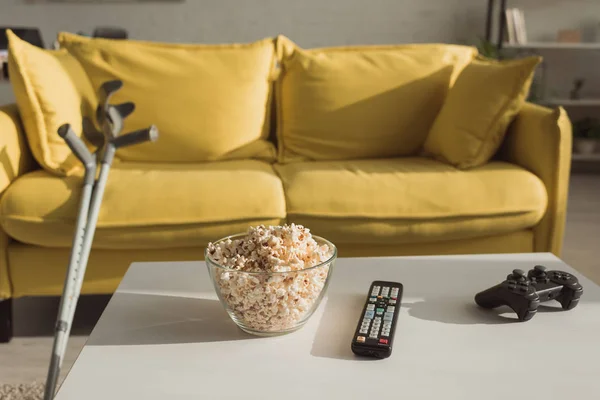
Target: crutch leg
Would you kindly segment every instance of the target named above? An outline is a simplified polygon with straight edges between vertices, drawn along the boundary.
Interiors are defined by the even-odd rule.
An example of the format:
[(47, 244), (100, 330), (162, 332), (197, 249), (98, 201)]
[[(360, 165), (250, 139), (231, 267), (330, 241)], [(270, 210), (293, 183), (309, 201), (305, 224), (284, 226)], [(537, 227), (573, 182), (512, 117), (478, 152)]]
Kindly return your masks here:
[(86, 233), (95, 178), (96, 166), (95, 156), (90, 153), (85, 146), (81, 147), (71, 139), (74, 134), (67, 125), (59, 131), (69, 144), (73, 151), (84, 164), (86, 169), (83, 184), (75, 232), (72, 245), (72, 249), (60, 303), (58, 316), (55, 328), (55, 335), (45, 388), (44, 399), (49, 400), (53, 398), (66, 348), (68, 337), (73, 319), (71, 310), (75, 305), (79, 296), (80, 288), (78, 284), (85, 272), (85, 267), (81, 268), (81, 259), (82, 247)]
[(92, 191), (92, 184), (86, 183), (83, 187), (79, 213), (76, 225), (76, 233), (73, 241), (73, 245), (63, 291), (59, 308), (59, 314), (55, 328), (55, 335), (49, 370), (47, 380), (45, 399), (50, 399), (53, 397), (60, 369), (65, 352), (66, 342), (72, 321), (70, 316), (71, 310), (76, 302), (78, 297), (77, 288), (77, 283), (84, 272), (81, 268), (80, 261), (80, 256), (82, 249), (82, 245), (85, 234), (89, 208)]

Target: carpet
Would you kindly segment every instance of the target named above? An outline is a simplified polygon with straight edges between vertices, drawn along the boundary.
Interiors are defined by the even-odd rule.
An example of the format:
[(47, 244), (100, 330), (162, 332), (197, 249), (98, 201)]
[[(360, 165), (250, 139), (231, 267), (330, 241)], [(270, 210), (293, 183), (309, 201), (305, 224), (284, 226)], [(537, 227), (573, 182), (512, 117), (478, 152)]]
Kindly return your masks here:
[(0, 400), (39, 400), (43, 399), (44, 387), (44, 383), (32, 383), (30, 384), (0, 384)]

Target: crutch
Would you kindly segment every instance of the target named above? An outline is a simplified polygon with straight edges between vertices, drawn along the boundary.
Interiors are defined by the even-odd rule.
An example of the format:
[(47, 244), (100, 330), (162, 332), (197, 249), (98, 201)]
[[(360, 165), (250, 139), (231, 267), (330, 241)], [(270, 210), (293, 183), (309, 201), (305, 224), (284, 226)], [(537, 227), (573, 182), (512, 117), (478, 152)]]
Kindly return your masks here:
[[(115, 80), (104, 83), (99, 90), (99, 105), (96, 111), (96, 118), (103, 132), (96, 131), (93, 123), (88, 119), (84, 119), (83, 130), (86, 137), (97, 149), (95, 153), (91, 154), (84, 142), (76, 135), (69, 124), (62, 125), (58, 130), (58, 134), (63, 138), (76, 157), (82, 162), (85, 168), (81, 197), (72, 248), (55, 330), (55, 335), (44, 395), (44, 400), (51, 400), (55, 394), (56, 386), (70, 333), (75, 311), (80, 293), (90, 252), (100, 208), (109, 172), (117, 148), (138, 144), (147, 141), (155, 141), (158, 137), (158, 129), (154, 126), (122, 135), (120, 135), (125, 119), (136, 109), (132, 102), (112, 106), (109, 102), (112, 95), (122, 87), (122, 81)], [(96, 180), (97, 161), (100, 161), (100, 171)]]

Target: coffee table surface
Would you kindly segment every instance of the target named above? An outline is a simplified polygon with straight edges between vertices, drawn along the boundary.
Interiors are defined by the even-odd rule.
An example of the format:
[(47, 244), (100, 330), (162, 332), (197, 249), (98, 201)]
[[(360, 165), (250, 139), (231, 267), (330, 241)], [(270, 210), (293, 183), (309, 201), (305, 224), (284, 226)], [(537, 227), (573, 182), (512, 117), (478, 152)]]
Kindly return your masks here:
[[(136, 263), (131, 266), (59, 391), (57, 400), (156, 399), (399, 399), (597, 399), (600, 394), (600, 288), (550, 253), (528, 254), (384, 258), (351, 258), (338, 260), (326, 300), (304, 328), (289, 335), (272, 338), (255, 338), (240, 331), (226, 314), (216, 297), (203, 262)], [(513, 268), (528, 270), (536, 264), (575, 273), (584, 287), (584, 295), (577, 309), (564, 312), (547, 302), (530, 322), (514, 323), (514, 315), (507, 307), (500, 312), (482, 310), (473, 303), (473, 294), (501, 282)], [(356, 359), (350, 351), (350, 343), (370, 283), (377, 279), (403, 282), (405, 288), (392, 357), (384, 360)]]

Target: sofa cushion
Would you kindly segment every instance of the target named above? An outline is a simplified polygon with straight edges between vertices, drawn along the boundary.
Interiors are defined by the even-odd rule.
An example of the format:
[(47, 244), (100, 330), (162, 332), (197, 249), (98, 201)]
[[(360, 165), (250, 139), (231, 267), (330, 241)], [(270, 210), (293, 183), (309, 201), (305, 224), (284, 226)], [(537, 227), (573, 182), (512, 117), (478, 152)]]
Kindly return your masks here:
[(81, 62), (96, 89), (107, 80), (120, 79), (125, 85), (114, 97), (114, 102), (134, 101), (137, 110), (126, 119), (125, 130), (141, 129), (155, 123), (161, 133), (157, 144), (150, 143), (120, 149), (116, 155), (125, 161), (196, 162), (232, 159), (257, 158), (273, 161), (275, 155), (274, 145), (268, 141), (270, 103), (273, 72), (276, 59), (273, 38), (246, 44), (202, 45), (174, 44), (90, 38), (61, 32), (59, 36), (60, 45), (65, 48)]
[(304, 50), (299, 48), (284, 37), (278, 37), (278, 52), (282, 62), (282, 72), (277, 84), (277, 101), (279, 162), (299, 160), (334, 160), (389, 157), (415, 155), (421, 147), (443, 103), (449, 88), (462, 68), (476, 55), (476, 48), (454, 45), (429, 44), (386, 46), (359, 46)]
[(475, 60), (463, 70), (449, 93), (440, 113), (437, 117), (424, 145), (425, 152), (439, 159), (462, 169), (470, 168), (484, 164), (489, 161), (499, 148), (503, 140), (509, 125), (523, 107), (531, 85), (536, 67), (541, 61), (541, 57), (528, 57), (523, 59), (501, 61), (482, 59)]
[(484, 166), (466, 171), (458, 170), (444, 163), (424, 158), (405, 158), (399, 159), (291, 163), (275, 167), (283, 182), (289, 221), (306, 225), (316, 234), (321, 235), (337, 243), (367, 243), (380, 244), (451, 240), (474, 237), (490, 236), (530, 228), (540, 221), (546, 209), (547, 195), (542, 181), (531, 173), (517, 166), (502, 162), (492, 162)]
[[(270, 164), (255, 160), (240, 160), (191, 165), (126, 163), (118, 164), (111, 170), (103, 201), (93, 245), (97, 248), (119, 249), (168, 248), (198, 247), (199, 256), (207, 242), (231, 234), (243, 231), (251, 224), (280, 224), (285, 217), (284, 197), (281, 183)], [(72, 241), (82, 181), (80, 176), (58, 177), (40, 170), (22, 176), (7, 189), (0, 203), (0, 224), (8, 235), (24, 243), (50, 247), (69, 247)]]
[(67, 145), (57, 132), (58, 128), (65, 123), (69, 123), (77, 135), (82, 136), (82, 116), (91, 116), (96, 106), (96, 96), (88, 77), (79, 62), (65, 50), (45, 50), (30, 44), (8, 31), (10, 79), (31, 150), (38, 163), (47, 170), (60, 175), (69, 175), (81, 168), (81, 163), (75, 158)]

